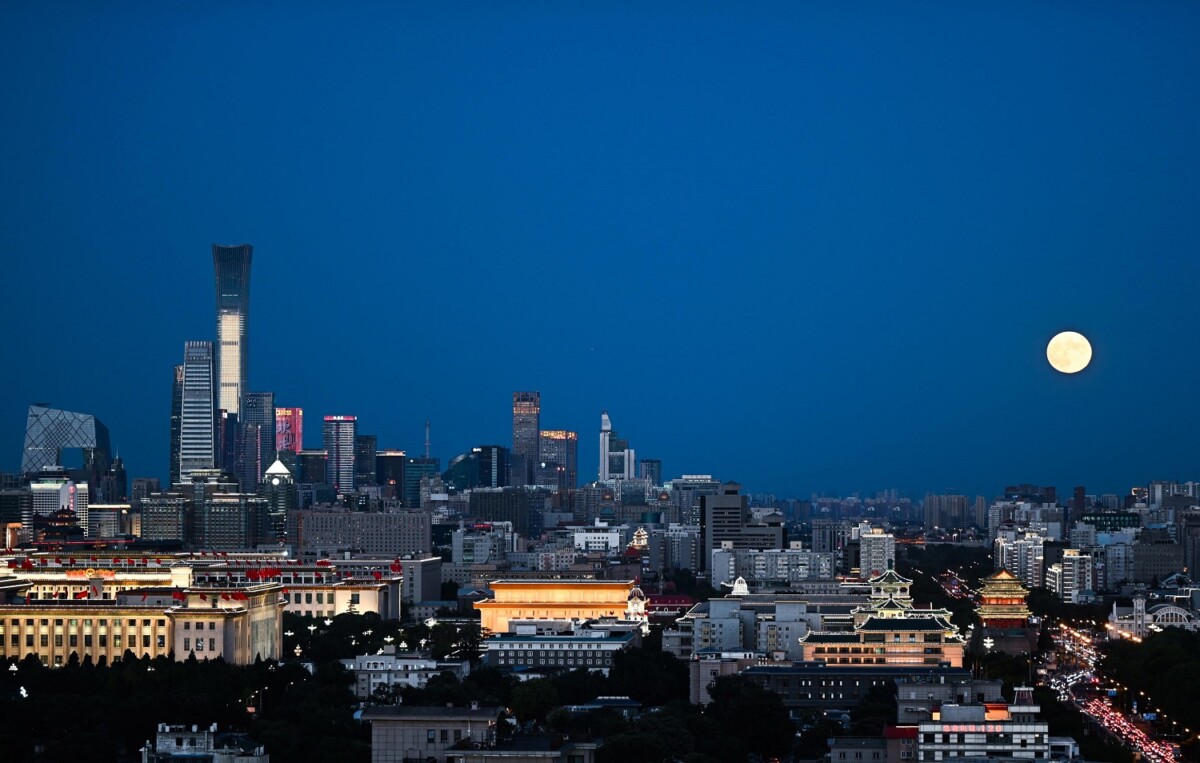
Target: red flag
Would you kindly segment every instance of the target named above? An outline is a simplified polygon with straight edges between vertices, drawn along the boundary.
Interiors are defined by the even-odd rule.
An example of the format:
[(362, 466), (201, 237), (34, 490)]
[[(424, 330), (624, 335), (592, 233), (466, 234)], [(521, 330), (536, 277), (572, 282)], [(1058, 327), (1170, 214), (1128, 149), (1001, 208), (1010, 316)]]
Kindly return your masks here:
[(372, 575), (376, 581), (383, 579), (382, 578), (382, 573), (379, 571), (374, 571), (373, 570)]
[(127, 562), (130, 565), (134, 565), (136, 564), (136, 560), (132, 559), (128, 559)]
[(74, 594), (74, 599), (86, 599), (88, 596), (88, 590), (83, 590), (85, 591), (80, 591)]
[(224, 600), (230, 600), (231, 598), (229, 594), (225, 592), (221, 593), (221, 598)]
[(239, 591), (233, 594), (233, 598), (236, 600), (241, 600), (243, 601), (248, 599), (247, 595), (243, 592)]
[(43, 558), (39, 560), (41, 566), (46, 566), (47, 564), (47, 560)]
[(174, 591), (172, 594), (172, 598), (176, 600), (185, 600), (185, 595), (180, 591)]
[(397, 563), (392, 563), (389, 568), (393, 573), (400, 573), (402, 570), (402, 566)]
[(91, 558), (90, 556), (90, 561), (93, 562), (93, 563), (98, 561), (97, 557), (93, 556)]
[(327, 567), (331, 566), (331, 561), (322, 559), (316, 561), (316, 566), (321, 567)]
[(162, 565), (162, 560), (157, 558), (156, 557), (155, 562), (158, 565)]
[(14, 559), (8, 561), (8, 567), (11, 568), (16, 568), (18, 565), (18, 561)]
[(69, 562), (72, 566), (76, 564), (76, 559), (74, 558), (69, 558)]
[(288, 594), (289, 593), (289, 589), (285, 587), (282, 590), (283, 595), (284, 594)]
[(207, 601), (208, 598), (206, 594), (200, 592), (199, 596), (201, 600)]
[(63, 564), (62, 563), (62, 559), (56, 557), (55, 559), (55, 563), (59, 565)]
[(141, 599), (143, 602), (147, 600), (149, 594), (143, 593)]

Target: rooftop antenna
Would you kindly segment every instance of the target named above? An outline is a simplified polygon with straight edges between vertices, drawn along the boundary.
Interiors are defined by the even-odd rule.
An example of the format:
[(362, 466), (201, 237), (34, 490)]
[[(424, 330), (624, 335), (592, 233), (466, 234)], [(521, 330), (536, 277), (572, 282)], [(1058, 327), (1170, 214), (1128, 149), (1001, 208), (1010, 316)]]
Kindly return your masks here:
[(426, 419), (425, 426), (425, 457), (426, 459), (430, 458), (431, 445), (430, 434), (430, 421)]

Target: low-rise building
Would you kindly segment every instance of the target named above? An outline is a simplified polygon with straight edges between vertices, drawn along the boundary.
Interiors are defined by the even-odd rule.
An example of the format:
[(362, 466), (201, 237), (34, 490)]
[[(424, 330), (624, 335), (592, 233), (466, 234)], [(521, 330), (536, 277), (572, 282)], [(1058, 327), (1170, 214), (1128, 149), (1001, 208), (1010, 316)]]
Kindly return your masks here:
[(382, 654), (361, 655), (351, 659), (341, 660), (342, 664), (355, 675), (355, 695), (362, 699), (370, 698), (379, 687), (390, 687), (394, 689), (411, 688), (424, 688), (431, 678), (448, 671), (461, 680), (470, 674), (470, 662), (466, 660), (435, 660), (426, 652), (397, 652), (394, 645), (385, 646)]
[(933, 719), (918, 724), (917, 752), (919, 761), (961, 758), (982, 759), (1045, 759), (1050, 757), (1050, 740), (1048, 723), (1038, 718), (1040, 707), (1033, 702), (1031, 687), (1017, 687), (1013, 703), (945, 704), (934, 714)]
[(407, 763), (432, 759), (442, 761), (450, 759), (452, 746), (465, 744), (486, 747), (494, 745), (496, 738), (496, 725), (500, 707), (448, 707), (378, 706), (365, 709), (361, 718), (371, 724), (371, 763)]
[(264, 748), (244, 734), (227, 732), (221, 733), (215, 723), (210, 726), (158, 724), (154, 742), (148, 742), (141, 750), (141, 763), (255, 763), (269, 763), (269, 757)]
[(489, 665), (505, 668), (563, 669), (567, 670), (582, 669), (609, 674), (615, 653), (637, 647), (641, 643), (636, 633), (627, 631), (613, 633), (577, 631), (571, 634), (543, 635), (509, 635), (495, 636), (485, 641), (486, 654), (485, 659)]
[(481, 625), (484, 630), (499, 634), (508, 632), (510, 619), (570, 619), (587, 620), (604, 617), (616, 617), (625, 612), (634, 587), (634, 581), (536, 579), (532, 580), (509, 580), (493, 581), (489, 586), (493, 594), (492, 598), (476, 602), (474, 607), (481, 612)]

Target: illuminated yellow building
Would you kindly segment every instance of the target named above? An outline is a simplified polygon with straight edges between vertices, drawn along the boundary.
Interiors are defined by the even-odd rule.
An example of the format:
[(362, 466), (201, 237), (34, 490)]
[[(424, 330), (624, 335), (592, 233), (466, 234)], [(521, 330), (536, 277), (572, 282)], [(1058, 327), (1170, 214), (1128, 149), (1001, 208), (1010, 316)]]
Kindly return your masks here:
[(25, 600), (22, 594), (29, 583), (14, 579), (0, 581), (0, 589), (10, 603), (0, 604), (0, 659), (35, 656), (48, 666), (64, 665), (74, 654), (81, 660), (90, 655), (92, 661), (109, 663), (130, 651), (139, 657), (173, 656), (182, 661), (194, 652), (198, 659), (223, 658), (232, 664), (251, 664), (256, 658), (277, 659), (281, 658), (283, 601), (278, 583), (238, 587), (177, 589), (147, 588), (120, 594), (114, 599), (88, 598)]
[(634, 585), (633, 581), (570, 580), (501, 580), (492, 582), (489, 586), (495, 596), (475, 603), (475, 607), (480, 611), (482, 628), (493, 633), (507, 633), (510, 620), (545, 620), (590, 619), (602, 617), (623, 617), (627, 609), (629, 597)]
[(72, 600), (82, 596), (92, 599), (116, 600), (122, 593), (149, 588), (173, 588), (239, 586), (256, 583), (280, 583), (286, 611), (321, 619), (347, 613), (377, 612), (383, 619), (400, 619), (402, 574), (394, 570), (392, 559), (367, 559), (309, 562), (288, 559), (277, 554), (234, 554), (188, 553), (136, 557), (108, 552), (76, 557), (51, 554), (16, 555), (7, 559), (7, 572), (29, 584), (24, 594), (33, 603), (49, 600)]

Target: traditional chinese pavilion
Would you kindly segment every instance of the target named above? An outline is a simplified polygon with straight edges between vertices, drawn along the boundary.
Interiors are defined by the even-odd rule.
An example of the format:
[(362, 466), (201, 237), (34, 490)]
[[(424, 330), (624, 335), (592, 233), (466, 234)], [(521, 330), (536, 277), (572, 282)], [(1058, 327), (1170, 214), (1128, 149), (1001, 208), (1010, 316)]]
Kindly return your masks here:
[(1015, 654), (1034, 651), (1036, 643), (1036, 629), (1030, 626), (1031, 613), (1026, 604), (1028, 591), (1018, 578), (1006, 569), (1001, 569), (981, 581), (980, 600), (977, 610), (981, 626), (980, 644), (986, 648), (990, 642), (992, 650)]

